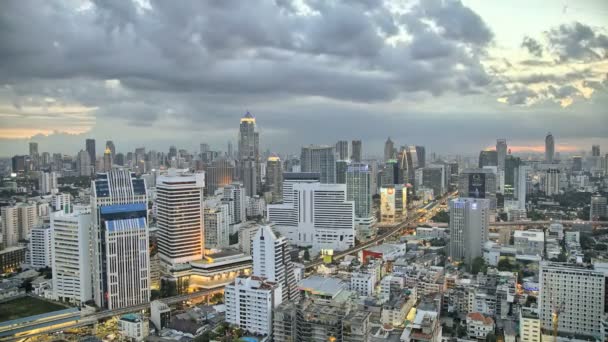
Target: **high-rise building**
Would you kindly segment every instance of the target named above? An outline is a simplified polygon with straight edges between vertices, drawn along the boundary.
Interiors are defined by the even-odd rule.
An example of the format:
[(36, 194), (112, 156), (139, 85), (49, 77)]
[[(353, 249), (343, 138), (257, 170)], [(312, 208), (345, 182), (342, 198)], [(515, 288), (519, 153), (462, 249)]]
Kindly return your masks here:
[(407, 188), (400, 184), (391, 185), (383, 186), (380, 190), (380, 205), (381, 223), (397, 223), (407, 218)]
[(12, 170), (13, 173), (23, 174), (24, 172), (29, 171), (28, 166), (30, 160), (29, 156), (18, 155), (14, 155), (11, 160)]
[(597, 195), (591, 196), (590, 211), (590, 221), (597, 221), (608, 220), (608, 203), (607, 198)]
[(422, 168), (426, 166), (426, 151), (424, 146), (415, 146), (418, 162), (420, 167)]
[(92, 219), (91, 227), (93, 251), (93, 286), (94, 298), (97, 306), (112, 310), (141, 304), (148, 303), (150, 298), (150, 269), (147, 194), (144, 180), (136, 178), (134, 174), (126, 170), (115, 169), (108, 173), (99, 173), (92, 185), (91, 193)]
[(321, 183), (327, 183), (329, 184), (336, 183), (336, 154), (333, 146), (317, 145), (311, 145), (302, 147), (300, 160), (301, 164), (301, 172), (315, 172), (320, 173), (320, 177)]
[(218, 249), (227, 248), (229, 245), (230, 224), (229, 205), (220, 201), (212, 204), (205, 202), (204, 215), (204, 234), (205, 238), (204, 242), (206, 248), (214, 248)]
[(540, 264), (539, 278), (540, 282), (539, 310), (543, 329), (553, 331), (553, 313), (556, 308), (562, 307), (559, 318), (558, 332), (593, 336), (599, 339), (601, 334), (606, 282), (604, 273), (599, 271), (590, 269), (580, 265), (543, 261)]
[(497, 151), (491, 150), (484, 150), (480, 152), (479, 159), (479, 163), (478, 167), (481, 168), (488, 166), (498, 166), (498, 155)]
[(322, 249), (344, 250), (354, 246), (355, 233), (354, 228), (354, 202), (346, 200), (346, 184), (322, 184), (304, 174), (301, 178), (286, 173), (283, 188), (283, 204), (275, 204), (267, 206), (267, 220), (276, 224), (275, 229), (290, 240), (290, 243), (300, 246), (312, 246), (314, 252), (318, 252)]
[(103, 168), (104, 172), (108, 172), (111, 171), (112, 167), (113, 159), (112, 152), (109, 147), (106, 147), (103, 158)]
[(369, 235), (374, 219), (372, 209), (372, 194), (371, 189), (372, 183), (372, 179), (370, 167), (366, 164), (362, 163), (354, 163), (349, 165), (346, 174), (347, 201), (354, 201), (355, 225), (356, 230), (360, 237), (366, 237)]
[(446, 177), (445, 168), (438, 165), (429, 165), (428, 167), (422, 168), (422, 184), (424, 187), (432, 189), (435, 197), (439, 197), (443, 195), (447, 191), (446, 182), (445, 183)]
[(225, 186), (233, 182), (234, 166), (233, 162), (226, 158), (217, 158), (212, 161), (210, 165), (206, 169), (206, 181), (205, 192), (207, 196), (212, 196), (216, 190)]
[(362, 141), (360, 140), (352, 140), (352, 154), (350, 159), (354, 162), (359, 163), (362, 161)]
[(459, 198), (451, 200), (449, 205), (450, 219), (449, 227), (450, 233), (449, 255), (453, 261), (464, 261), (465, 264), (470, 265), (475, 258), (483, 256), (483, 246), (488, 239), (488, 235), (490, 208), (490, 201), (486, 199), (470, 198)]
[(116, 150), (114, 142), (111, 140), (107, 140), (106, 143), (106, 149), (110, 149), (111, 159), (113, 162), (116, 155)]
[(545, 194), (548, 196), (552, 196), (558, 194), (560, 189), (560, 169), (548, 169), (545, 171), (544, 186)]
[(402, 165), (395, 159), (391, 159), (386, 161), (384, 168), (382, 172), (382, 177), (380, 186), (388, 186), (398, 184), (403, 184), (403, 172), (407, 172), (407, 163), (404, 164), (406, 168), (405, 171), (399, 167)]
[(496, 175), (491, 169), (486, 168), (482, 169), (466, 169), (462, 171), (459, 176), (458, 189), (459, 197), (478, 198), (483, 198), (490, 199), (490, 208), (495, 210), (496, 206), (497, 178)]
[(161, 260), (171, 265), (189, 262), (202, 259), (204, 254), (203, 190), (204, 186), (204, 173), (186, 174), (178, 174), (175, 169), (170, 169), (169, 174), (157, 177), (156, 196), (158, 236), (158, 247)]
[(58, 173), (50, 171), (52, 172), (41, 172), (39, 175), (39, 189), (41, 194), (46, 194), (54, 192), (57, 188), (58, 187), (57, 178), (57, 174)]
[(336, 183), (339, 184), (346, 184), (346, 174), (349, 163), (349, 161), (347, 160), (337, 160), (336, 163)]
[(521, 163), (521, 159), (512, 155), (508, 155), (505, 157), (504, 164), (505, 186), (507, 187), (515, 188), (517, 185), (517, 175), (518, 169)]
[(572, 171), (578, 172), (582, 171), (582, 157), (580, 156), (574, 156), (572, 159)]
[(29, 243), (30, 265), (36, 269), (52, 266), (51, 245), (51, 229), (49, 225), (43, 225), (32, 228)]
[(5, 248), (16, 246), (20, 240), (26, 240), (30, 234), (34, 226), (38, 224), (38, 212), (36, 204), (18, 203), (17, 205), (11, 206), (5, 206), (1, 208), (2, 232), (3, 244)]
[(600, 155), (600, 145), (592, 145), (592, 151), (591, 155), (594, 157), (599, 157)]
[(38, 155), (39, 154), (38, 149), (38, 143), (36, 142), (30, 142), (29, 145), (29, 154), (33, 159), (33, 157)]
[(57, 300), (69, 302), (77, 305), (93, 299), (91, 265), (92, 260), (90, 227), (91, 221), (91, 214), (89, 206), (76, 207), (73, 213), (67, 213), (60, 211), (51, 214), (51, 242), (53, 298)]
[(281, 159), (277, 156), (271, 156), (267, 159), (266, 174), (266, 184), (269, 190), (272, 195), (272, 203), (278, 203), (282, 202), (282, 195), (283, 175), (282, 164)]
[(85, 143), (86, 151), (89, 155), (89, 159), (90, 165), (94, 166), (96, 163), (96, 146), (95, 139), (86, 139), (86, 145)]
[(276, 283), (267, 281), (263, 278), (251, 276), (253, 277), (238, 276), (233, 282), (225, 287), (224, 294), (226, 310), (226, 322), (238, 326), (242, 329), (252, 333), (269, 336), (272, 335), (272, 323), (273, 311), (282, 301), (282, 289), (280, 285)]
[(517, 185), (515, 189), (515, 193), (519, 204), (519, 209), (526, 209), (526, 199), (528, 192), (530, 180), (529, 181), (530, 166), (526, 165), (521, 165), (518, 167), (517, 178)]
[(296, 283), (292, 260), (289, 251), (289, 246), (288, 241), (284, 236), (280, 236), (272, 230), (270, 226), (265, 225), (259, 228), (253, 238), (252, 244), (253, 268), (252, 275), (263, 278), (267, 280), (281, 285), (282, 291), (282, 301), (295, 300), (300, 296), (296, 287)]
[(549, 132), (546, 137), (545, 140), (545, 162), (549, 163), (553, 163), (554, 159), (555, 151), (555, 144), (553, 135)]
[(386, 162), (391, 159), (394, 159), (395, 157), (395, 149), (394, 144), (390, 137), (389, 136), (386, 142), (385, 141), (384, 150), (384, 162)]
[(507, 144), (506, 139), (497, 139), (496, 145), (497, 159), (497, 165), (499, 170), (504, 170), (505, 168), (505, 159), (507, 155)]
[(256, 195), (261, 184), (260, 160), (259, 149), (259, 134), (256, 129), (256, 120), (250, 112), (247, 112), (240, 121), (239, 137), (238, 144), (238, 156), (240, 172), (240, 179), (243, 183), (248, 196), (252, 196)]
[(340, 160), (347, 160), (350, 158), (349, 153), (349, 148), (348, 141), (345, 140), (341, 140), (336, 143), (336, 150), (337, 158)]
[(92, 170), (89, 153), (86, 151), (82, 150), (78, 153), (77, 160), (77, 168), (80, 176), (91, 176), (92, 172)]
[(234, 183), (224, 186), (223, 191), (223, 196), (222, 201), (229, 205), (230, 220), (230, 224), (234, 224), (244, 222), (246, 221), (246, 214), (247, 202), (246, 198), (245, 189), (241, 183), (235, 182)]

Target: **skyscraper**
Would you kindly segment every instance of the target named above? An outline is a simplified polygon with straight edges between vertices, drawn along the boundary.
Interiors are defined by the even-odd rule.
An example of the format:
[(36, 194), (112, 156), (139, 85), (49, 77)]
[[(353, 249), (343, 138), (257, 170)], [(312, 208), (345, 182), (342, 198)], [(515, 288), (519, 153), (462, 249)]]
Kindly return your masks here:
[(110, 172), (98, 174), (97, 179), (93, 182), (91, 191), (92, 223), (91, 227), (93, 251), (93, 294), (97, 306), (111, 310), (141, 304), (148, 303), (150, 296), (150, 275), (147, 195), (144, 180), (136, 178), (132, 173), (126, 170), (115, 169)]
[(239, 175), (248, 196), (252, 196), (256, 195), (261, 184), (261, 178), (259, 161), (259, 134), (256, 129), (256, 120), (250, 112), (247, 112), (240, 121), (239, 137), (238, 144)]
[(39, 176), (39, 190), (41, 194), (47, 194), (52, 192), (57, 189), (58, 185), (57, 180), (57, 173), (55, 172), (41, 172)]
[(420, 167), (422, 168), (426, 166), (426, 151), (424, 146), (415, 146), (418, 162)]
[(272, 195), (272, 203), (277, 203), (282, 202), (282, 193), (283, 175), (282, 164), (281, 159), (277, 156), (270, 156), (267, 161), (266, 172), (266, 184), (268, 188)]
[(115, 156), (116, 154), (116, 150), (114, 142), (111, 140), (107, 140), (106, 143), (106, 149), (109, 149), (110, 151), (112, 161), (114, 161)]
[(350, 159), (354, 162), (359, 163), (361, 162), (362, 158), (362, 144), (361, 140), (352, 140), (352, 154)]
[(478, 198), (490, 199), (490, 209), (495, 209), (496, 207), (497, 178), (495, 173), (489, 169), (464, 169), (459, 176), (458, 187), (459, 197)]
[(86, 139), (86, 152), (88, 152), (90, 165), (94, 168), (94, 167), (96, 163), (96, 148), (95, 139)]
[(590, 221), (597, 221), (604, 220), (608, 219), (608, 205), (607, 198), (597, 195), (591, 196), (590, 211)]
[(87, 152), (87, 151), (82, 150), (78, 153), (77, 158), (77, 169), (79, 173), (80, 176), (91, 176), (92, 170), (90, 162), (90, 156)]
[(336, 182), (334, 183), (341, 184), (346, 184), (346, 174), (349, 163), (349, 161), (347, 160), (337, 160), (336, 163)]
[(372, 195), (371, 190), (372, 180), (370, 168), (367, 164), (359, 163), (354, 163), (348, 166), (346, 173), (347, 201), (354, 201), (355, 223), (356, 229), (358, 234), (367, 235), (374, 221), (372, 209)]
[(560, 169), (548, 169), (545, 171), (544, 186), (545, 194), (548, 196), (552, 196), (558, 194), (560, 189)]
[(252, 275), (258, 277), (266, 278), (268, 281), (280, 284), (282, 288), (282, 301), (295, 300), (299, 297), (291, 258), (289, 251), (288, 239), (273, 232), (270, 226), (264, 225), (255, 234), (252, 241), (253, 253), (253, 270)]
[(449, 255), (453, 261), (463, 261), (468, 265), (472, 264), (473, 259), (483, 256), (483, 246), (488, 239), (489, 216), (490, 206), (489, 200), (485, 199), (467, 198), (459, 198), (450, 201), (450, 221), (449, 225), (450, 235)]
[(170, 169), (168, 175), (158, 176), (156, 185), (157, 193), (156, 203), (157, 207), (158, 245), (161, 260), (171, 265), (202, 259), (204, 252), (203, 197), (204, 179), (204, 173), (186, 174), (178, 174), (174, 169)]
[(391, 185), (383, 186), (380, 190), (380, 207), (381, 221), (384, 223), (397, 223), (407, 218), (407, 188), (400, 184)]
[(554, 159), (555, 149), (555, 144), (553, 135), (549, 132), (546, 137), (545, 140), (545, 162), (549, 163), (553, 163)]
[(481, 168), (488, 166), (498, 166), (498, 155), (497, 151), (491, 150), (484, 150), (480, 152), (479, 156), (479, 160), (478, 167)]
[(233, 182), (234, 166), (233, 162), (226, 158), (217, 158), (212, 161), (210, 165), (207, 166), (206, 171), (206, 177), (205, 192), (207, 196), (213, 195), (217, 189), (221, 188)]
[(385, 141), (384, 152), (384, 162), (386, 162), (391, 159), (394, 159), (395, 157), (394, 148), (395, 150), (394, 144), (390, 137), (389, 136), (386, 142)]
[(336, 143), (336, 153), (338, 157), (338, 160), (348, 160), (349, 158), (349, 150), (348, 141), (344, 140), (341, 140)]
[(507, 144), (506, 139), (498, 139), (496, 143), (497, 161), (497, 165), (499, 170), (504, 170), (505, 168), (505, 160), (507, 153)]
[(315, 172), (320, 173), (320, 177), (321, 183), (336, 183), (336, 165), (335, 161), (336, 156), (334, 147), (325, 145), (311, 145), (302, 147), (300, 160), (301, 164), (301, 172)]
[(33, 157), (38, 155), (39, 154), (38, 149), (38, 143), (36, 142), (30, 142), (29, 145), (29, 154), (33, 159)]
[(103, 159), (103, 170), (104, 172), (108, 172), (112, 170), (113, 157), (111, 149), (108, 147), (105, 148)]
[(592, 145), (592, 156), (595, 157), (599, 157), (600, 155), (600, 145)]

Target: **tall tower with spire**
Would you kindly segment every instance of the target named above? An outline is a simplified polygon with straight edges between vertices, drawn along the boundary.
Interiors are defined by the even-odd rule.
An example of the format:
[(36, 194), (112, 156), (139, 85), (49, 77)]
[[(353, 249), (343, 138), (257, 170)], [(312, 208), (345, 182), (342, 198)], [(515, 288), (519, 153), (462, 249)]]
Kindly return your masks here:
[(389, 137), (385, 143), (384, 152), (384, 160), (385, 162), (391, 159), (394, 159), (394, 144), (390, 137)]
[(256, 121), (253, 115), (249, 111), (240, 119), (240, 125), (238, 141), (238, 156), (240, 181), (242, 181), (248, 196), (255, 196), (261, 187), (260, 166), (259, 143), (259, 134), (256, 128)]

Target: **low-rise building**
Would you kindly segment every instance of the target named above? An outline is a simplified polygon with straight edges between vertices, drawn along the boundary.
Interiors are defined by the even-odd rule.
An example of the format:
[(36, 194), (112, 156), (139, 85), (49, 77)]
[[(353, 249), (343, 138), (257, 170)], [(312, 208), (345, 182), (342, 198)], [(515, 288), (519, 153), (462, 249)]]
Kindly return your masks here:
[(352, 274), (351, 278), (350, 287), (351, 291), (355, 291), (361, 296), (372, 296), (374, 289), (374, 280), (372, 274), (357, 272)]
[(143, 341), (147, 337), (149, 333), (148, 326), (148, 322), (139, 315), (135, 314), (128, 314), (121, 317), (118, 322), (118, 329), (120, 334), (125, 338), (131, 341)]
[(467, 333), (468, 337), (472, 339), (485, 340), (489, 333), (494, 333), (494, 321), (492, 318), (484, 316), (484, 315), (478, 312), (473, 312), (468, 314), (466, 319), (467, 329)]
[(272, 334), (272, 318), (273, 310), (282, 303), (282, 290), (280, 285), (272, 282), (268, 282), (263, 278), (253, 276), (249, 277), (240, 276), (236, 278), (234, 282), (225, 287), (226, 322), (233, 324), (251, 333), (269, 336)]

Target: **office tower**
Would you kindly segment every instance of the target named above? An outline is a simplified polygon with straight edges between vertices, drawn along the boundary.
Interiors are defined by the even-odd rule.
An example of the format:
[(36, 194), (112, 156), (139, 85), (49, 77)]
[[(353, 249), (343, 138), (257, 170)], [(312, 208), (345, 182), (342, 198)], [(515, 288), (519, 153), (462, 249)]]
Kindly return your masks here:
[(39, 190), (41, 194), (47, 194), (52, 192), (57, 189), (58, 185), (57, 180), (57, 173), (55, 172), (41, 172), (39, 175)]
[(22, 174), (26, 171), (30, 171), (26, 169), (26, 160), (29, 160), (29, 157), (25, 156), (19, 156), (17, 155), (12, 157), (12, 172), (15, 173)]
[(558, 194), (560, 189), (560, 169), (548, 169), (545, 171), (544, 186), (545, 194), (548, 196), (552, 196)]
[(417, 157), (419, 163), (419, 167), (425, 167), (426, 165), (426, 151), (424, 146), (415, 146)]
[(600, 155), (600, 145), (592, 145), (592, 149), (591, 153), (592, 157), (599, 157)]
[(608, 205), (607, 198), (597, 195), (591, 196), (590, 211), (590, 221), (604, 221), (608, 220)]
[(57, 300), (69, 302), (77, 305), (93, 299), (91, 265), (92, 260), (90, 227), (91, 223), (91, 214), (90, 207), (75, 208), (74, 213), (56, 212), (51, 215), (51, 242), (53, 298)]
[(320, 173), (321, 183), (327, 183), (329, 184), (336, 183), (336, 169), (335, 171), (336, 163), (335, 164), (336, 156), (334, 147), (323, 145), (311, 145), (302, 147), (300, 160), (301, 164), (301, 172), (316, 172)]
[(43, 152), (40, 157), (40, 166), (46, 168), (50, 167), (51, 165), (51, 156), (49, 152)]
[(170, 169), (168, 175), (162, 175), (157, 178), (156, 191), (158, 238), (158, 248), (161, 260), (172, 265), (203, 259), (204, 251), (203, 201), (204, 173), (186, 174), (178, 174), (176, 170)]
[(281, 286), (277, 284), (258, 277), (250, 277), (238, 276), (233, 282), (225, 287), (224, 294), (226, 310), (226, 322), (237, 326), (251, 333), (269, 336), (272, 334), (272, 320), (274, 308), (281, 304), (282, 300)]
[(488, 199), (468, 198), (460, 198), (451, 200), (449, 205), (450, 213), (450, 224), (449, 222), (450, 237), (449, 254), (452, 261), (464, 261), (465, 264), (472, 265), (472, 261), (477, 257), (483, 256), (483, 246), (488, 239), (488, 235), (490, 203)]
[(111, 152), (110, 148), (106, 147), (103, 158), (103, 168), (104, 172), (108, 172), (111, 171), (112, 167), (112, 160), (113, 162), (112, 151)]
[(378, 177), (380, 173), (379, 170), (378, 162), (375, 160), (369, 160), (368, 163), (370, 169), (371, 183), (371, 195), (375, 195), (379, 194), (379, 188)]
[(384, 162), (386, 162), (391, 159), (394, 159), (395, 157), (395, 152), (394, 154), (395, 149), (394, 144), (390, 137), (389, 136), (386, 142), (385, 141), (384, 150)]
[(78, 153), (77, 160), (77, 168), (80, 176), (91, 176), (92, 170), (91, 168), (90, 157), (89, 153), (83, 150), (82, 150)]
[(224, 158), (219, 158), (213, 160), (210, 165), (206, 169), (206, 184), (205, 191), (207, 196), (212, 196), (216, 190), (225, 186), (233, 182), (234, 166), (233, 162), (228, 159)]
[(506, 139), (497, 139), (496, 145), (497, 159), (497, 165), (499, 170), (504, 170), (505, 166), (505, 159), (507, 155), (507, 144)]
[(479, 158), (479, 162), (478, 167), (481, 168), (488, 166), (498, 166), (498, 155), (497, 151), (491, 150), (485, 150), (480, 152)]
[(344, 140), (341, 140), (336, 143), (336, 150), (337, 158), (340, 160), (347, 160), (350, 158), (349, 154), (349, 150), (348, 141)]
[(221, 202), (214, 203), (213, 205), (208, 205), (206, 201), (204, 211), (204, 238), (205, 247), (210, 249), (214, 248), (218, 249), (227, 248), (229, 245), (230, 224), (229, 205)]
[(38, 143), (36, 142), (30, 142), (29, 145), (29, 153), (30, 157), (34, 157), (38, 155), (39, 154), (38, 149)]
[(244, 222), (246, 221), (246, 212), (247, 202), (246, 198), (245, 189), (241, 183), (236, 182), (231, 184), (224, 186), (223, 191), (223, 196), (222, 201), (229, 205), (230, 215), (231, 220), (229, 224), (234, 224)]
[(403, 184), (402, 173), (407, 171), (407, 164), (405, 164), (406, 168), (404, 172), (401, 168), (401, 164), (395, 159), (391, 159), (386, 162), (384, 168), (382, 172), (382, 177), (380, 186), (388, 186), (398, 184)]
[(459, 175), (458, 190), (460, 197), (477, 198), (483, 198), (490, 199), (490, 209), (494, 210), (496, 207), (497, 178), (495, 173), (489, 169), (466, 169)]
[(515, 188), (517, 184), (517, 177), (518, 169), (521, 164), (521, 159), (512, 155), (506, 155), (504, 163), (505, 186), (508, 186), (512, 188)]
[(87, 154), (88, 152), (90, 165), (94, 166), (96, 162), (96, 150), (95, 139), (86, 139), (86, 143), (85, 147), (86, 147)]
[(559, 317), (558, 332), (573, 334), (589, 335), (600, 338), (602, 326), (601, 322), (604, 309), (605, 290), (606, 282), (603, 272), (590, 269), (583, 266), (555, 262), (541, 261), (539, 274), (540, 282), (539, 308), (542, 327), (549, 331), (553, 330), (552, 320), (554, 309), (562, 307)]
[(372, 209), (372, 177), (370, 168), (367, 164), (359, 163), (354, 163), (349, 165), (346, 174), (347, 197), (347, 201), (354, 201), (355, 227), (357, 234), (361, 237), (366, 237), (370, 235), (371, 227), (374, 222), (374, 219)]
[(169, 162), (170, 161), (174, 159), (177, 159), (178, 155), (176, 146), (170, 146), (169, 151), (167, 157)]
[(422, 186), (426, 188), (432, 189), (435, 197), (439, 197), (443, 195), (447, 191), (445, 179), (445, 168), (441, 167), (438, 165), (431, 165), (421, 169), (422, 173)]
[(125, 157), (123, 153), (118, 153), (115, 155), (114, 162), (113, 160), (114, 164), (115, 164), (119, 166), (124, 166), (125, 164)]
[(203, 154), (208, 153), (206, 152), (210, 151), (210, 149), (209, 145), (206, 143), (201, 143), (200, 146), (200, 153)]
[(240, 172), (240, 179), (243, 183), (248, 196), (252, 196), (256, 195), (261, 184), (259, 145), (259, 134), (256, 129), (256, 120), (250, 112), (247, 112), (240, 121), (239, 137), (238, 144), (238, 156)]
[(51, 230), (49, 225), (43, 225), (38, 227), (34, 227), (31, 231), (29, 243), (30, 265), (36, 269), (48, 267), (51, 267), (52, 256), (51, 255)]
[(359, 163), (361, 162), (362, 158), (362, 144), (361, 140), (352, 140), (352, 154), (350, 159), (354, 162)]
[(144, 181), (135, 177), (130, 171), (119, 169), (115, 169), (110, 172), (98, 174), (92, 185), (91, 193), (92, 219), (91, 227), (93, 251), (93, 294), (97, 306), (112, 310), (147, 303), (150, 297), (150, 275), (147, 195)]
[(346, 184), (346, 174), (349, 163), (349, 161), (345, 160), (340, 160), (336, 161), (336, 184)]
[(272, 203), (278, 203), (282, 202), (282, 195), (283, 175), (282, 164), (281, 159), (277, 156), (270, 156), (267, 161), (266, 172), (266, 184), (272, 196)]
[(322, 249), (343, 250), (353, 247), (355, 238), (354, 223), (354, 202), (346, 200), (346, 184), (322, 184), (315, 180), (315, 174), (304, 173), (300, 174), (284, 174), (283, 204), (267, 205), (267, 220), (276, 223), (275, 229), (290, 240), (290, 243), (302, 246), (313, 246), (313, 252), (318, 252)]
[(555, 149), (555, 144), (553, 135), (549, 132), (546, 137), (545, 140), (545, 162), (549, 163), (553, 163), (554, 159)]
[(418, 158), (418, 154), (416, 150), (416, 146), (402, 146), (399, 152), (398, 156), (399, 174), (399, 178), (398, 183), (415, 185), (415, 177), (416, 171), (420, 166)]
[(227, 146), (227, 156), (230, 158), (234, 157), (233, 156), (233, 145), (231, 141), (228, 141)]
[(407, 188), (400, 184), (391, 185), (383, 186), (380, 190), (380, 215), (382, 223), (397, 223), (407, 218)]
[(106, 149), (109, 149), (110, 151), (111, 159), (113, 162), (116, 155), (116, 150), (114, 142), (111, 140), (107, 140), (106, 143)]
[(300, 297), (297, 289), (293, 265), (289, 251), (288, 239), (275, 233), (270, 226), (266, 225), (260, 228), (255, 234), (252, 241), (252, 247), (253, 267), (252, 276), (264, 278), (268, 281), (279, 284), (282, 290), (282, 301), (296, 300)]
[(582, 157), (580, 156), (574, 156), (572, 159), (572, 171), (574, 172), (578, 172), (582, 171)]
[(530, 166), (526, 165), (520, 165), (518, 169), (517, 176), (517, 186), (515, 189), (516, 198), (518, 199), (519, 209), (526, 209), (526, 197), (528, 193), (528, 186), (529, 180)]

